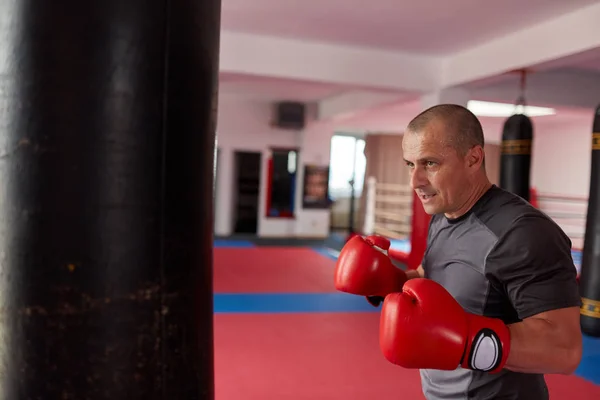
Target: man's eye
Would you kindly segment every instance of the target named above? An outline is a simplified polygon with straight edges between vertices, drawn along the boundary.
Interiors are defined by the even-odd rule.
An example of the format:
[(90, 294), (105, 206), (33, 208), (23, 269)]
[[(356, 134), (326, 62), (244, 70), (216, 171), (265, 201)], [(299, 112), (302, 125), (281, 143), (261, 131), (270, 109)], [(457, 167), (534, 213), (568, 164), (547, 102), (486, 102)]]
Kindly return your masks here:
[(436, 163), (432, 161), (429, 161), (425, 164), (429, 167), (431, 167), (435, 165)]

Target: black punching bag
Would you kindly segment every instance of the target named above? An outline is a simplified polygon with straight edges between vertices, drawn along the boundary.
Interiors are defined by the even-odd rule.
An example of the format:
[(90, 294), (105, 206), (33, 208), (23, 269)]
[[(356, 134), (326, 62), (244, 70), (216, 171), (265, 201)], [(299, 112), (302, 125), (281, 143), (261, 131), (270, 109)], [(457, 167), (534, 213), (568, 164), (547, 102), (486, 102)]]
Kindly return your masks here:
[(521, 114), (515, 114), (508, 118), (505, 123), (503, 128), (501, 152), (500, 179), (500, 187), (519, 196), (528, 201), (530, 197), (530, 176), (531, 154), (533, 134), (533, 124), (528, 116)]
[(5, 0), (0, 3), (2, 40), (1, 51), (0, 200), (0, 399), (45, 399), (96, 400), (213, 399), (212, 232), (213, 163), (220, 15), (220, 0), (120, 0), (84, 1)]
[(592, 336), (600, 336), (600, 211), (600, 105), (596, 110), (593, 123), (592, 138), (591, 171), (586, 225), (580, 281), (580, 292), (582, 297), (581, 318), (582, 332)]

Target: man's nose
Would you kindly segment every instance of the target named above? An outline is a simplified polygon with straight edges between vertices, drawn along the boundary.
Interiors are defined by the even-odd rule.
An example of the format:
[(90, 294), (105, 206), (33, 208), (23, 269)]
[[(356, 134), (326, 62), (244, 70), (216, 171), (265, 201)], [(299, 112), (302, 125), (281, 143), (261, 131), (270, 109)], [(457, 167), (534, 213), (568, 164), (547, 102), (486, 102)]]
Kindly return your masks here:
[(419, 168), (415, 168), (411, 171), (410, 184), (410, 185), (413, 190), (417, 188), (425, 186), (427, 184), (427, 180), (423, 170)]

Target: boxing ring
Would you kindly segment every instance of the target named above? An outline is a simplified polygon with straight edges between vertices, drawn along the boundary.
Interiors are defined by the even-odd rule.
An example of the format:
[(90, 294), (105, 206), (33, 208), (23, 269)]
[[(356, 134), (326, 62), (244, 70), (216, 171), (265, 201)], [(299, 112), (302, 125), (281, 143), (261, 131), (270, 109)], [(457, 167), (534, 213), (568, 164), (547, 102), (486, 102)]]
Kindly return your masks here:
[(531, 189), (531, 202), (557, 223), (570, 238), (572, 245), (572, 250), (571, 252), (575, 266), (579, 274), (581, 271), (582, 251), (584, 244), (588, 203), (588, 197), (551, 193), (538, 193), (536, 189)]
[[(386, 237), (391, 240), (390, 256), (395, 259), (406, 264), (408, 268), (417, 268), (425, 249), (429, 218), (425, 215), (421, 205), (409, 185), (396, 184), (379, 182), (373, 177), (369, 177), (366, 181), (366, 209), (363, 230), (363, 235), (376, 234)], [(571, 239), (572, 245), (572, 255), (575, 266), (579, 274), (581, 270), (581, 253), (583, 248), (588, 202), (588, 198), (584, 196), (578, 196), (547, 193), (539, 193), (534, 189), (531, 189), (531, 203), (545, 213), (557, 223)]]
[(386, 237), (392, 242), (388, 253), (390, 257), (405, 264), (410, 269), (416, 269), (420, 264), (425, 251), (428, 227), (430, 218), (425, 212), (414, 191), (407, 185), (378, 182), (373, 176), (366, 179), (366, 204), (363, 231), (364, 235), (376, 234)]
[(364, 224), (364, 234), (376, 234), (385, 236), (400, 243), (405, 243), (410, 237), (412, 226), (411, 222), (413, 202), (413, 192), (409, 185), (385, 183), (378, 183), (374, 177), (369, 177), (366, 184), (367, 188), (366, 203), (366, 216)]

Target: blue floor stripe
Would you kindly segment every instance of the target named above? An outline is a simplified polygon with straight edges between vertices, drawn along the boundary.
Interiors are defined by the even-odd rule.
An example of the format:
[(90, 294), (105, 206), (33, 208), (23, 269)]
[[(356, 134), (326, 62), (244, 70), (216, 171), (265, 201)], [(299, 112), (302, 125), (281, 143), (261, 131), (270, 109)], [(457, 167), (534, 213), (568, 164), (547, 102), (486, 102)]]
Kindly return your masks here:
[(213, 243), (213, 247), (216, 248), (232, 247), (235, 248), (246, 248), (255, 247), (254, 244), (249, 241), (241, 240), (240, 240), (215, 239)]
[(334, 261), (338, 261), (337, 260), (339, 253), (338, 251), (325, 247), (315, 247), (317, 248), (313, 248), (313, 250), (322, 255)]
[(370, 305), (364, 297), (340, 293), (291, 294), (285, 293), (270, 293), (266, 294), (214, 294), (214, 313), (293, 313), (344, 312), (378, 312), (378, 309)]
[(587, 336), (584, 336), (583, 341), (583, 354), (582, 359), (575, 373), (575, 374), (596, 384), (600, 384), (600, 338), (595, 338)]

